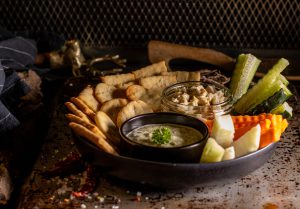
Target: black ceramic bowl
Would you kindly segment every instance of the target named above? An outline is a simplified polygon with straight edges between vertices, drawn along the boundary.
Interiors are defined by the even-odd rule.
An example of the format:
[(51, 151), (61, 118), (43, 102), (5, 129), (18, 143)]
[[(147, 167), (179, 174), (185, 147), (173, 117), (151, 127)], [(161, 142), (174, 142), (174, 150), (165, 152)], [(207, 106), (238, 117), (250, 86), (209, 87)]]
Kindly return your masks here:
[[(208, 129), (206, 125), (201, 121), (193, 117), (176, 113), (158, 112), (160, 113), (151, 113), (147, 114), (139, 115), (128, 120), (123, 123), (120, 129), (121, 141), (121, 154), (125, 156), (132, 157), (140, 159), (147, 160), (162, 162), (183, 163), (195, 163), (199, 162), (202, 152), (207, 140), (208, 136)], [(201, 133), (202, 137), (198, 139), (194, 143), (183, 146), (177, 147), (172, 147), (150, 146), (138, 143), (139, 142), (134, 141), (127, 137), (127, 134), (139, 127), (151, 124), (173, 124), (180, 125), (193, 128)]]

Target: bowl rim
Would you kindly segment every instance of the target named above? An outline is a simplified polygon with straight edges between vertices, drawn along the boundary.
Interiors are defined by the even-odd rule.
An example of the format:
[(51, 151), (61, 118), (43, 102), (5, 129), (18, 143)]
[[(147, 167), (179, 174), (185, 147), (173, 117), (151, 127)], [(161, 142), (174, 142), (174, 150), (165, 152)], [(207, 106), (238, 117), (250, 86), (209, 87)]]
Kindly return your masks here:
[[(121, 137), (121, 140), (124, 140), (133, 145), (140, 148), (154, 149), (157, 150), (179, 150), (183, 149), (192, 148), (198, 145), (209, 137), (209, 130), (206, 124), (202, 121), (196, 118), (191, 116), (178, 113), (170, 112), (156, 112), (154, 113), (147, 113), (138, 115), (131, 118), (127, 120), (123, 123), (119, 129), (119, 133)], [(202, 138), (190, 144), (174, 147), (166, 147), (152, 146), (139, 143), (128, 138), (124, 132), (123, 134), (123, 129), (126, 124), (134, 120), (138, 120), (140, 118), (152, 116), (155, 115), (162, 115), (175, 116), (179, 116), (192, 120), (199, 122), (199, 127), (200, 125), (204, 127), (205, 133), (203, 133), (200, 131), (192, 127), (185, 125), (181, 123), (164, 123), (162, 122), (157, 124), (175, 124), (184, 126), (192, 128), (201, 133), (203, 136)], [(149, 125), (154, 123), (148, 123), (150, 124), (146, 124), (144, 125)]]

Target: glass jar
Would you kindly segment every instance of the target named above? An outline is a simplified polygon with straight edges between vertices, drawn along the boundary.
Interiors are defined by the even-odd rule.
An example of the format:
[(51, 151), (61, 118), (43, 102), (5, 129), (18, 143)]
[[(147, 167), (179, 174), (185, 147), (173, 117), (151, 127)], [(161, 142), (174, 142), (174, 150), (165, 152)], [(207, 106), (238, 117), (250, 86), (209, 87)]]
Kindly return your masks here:
[[(212, 119), (216, 116), (228, 114), (232, 111), (233, 105), (232, 95), (229, 89), (221, 85), (213, 83), (194, 81), (190, 81), (188, 82), (184, 82), (172, 85), (163, 90), (161, 102), (162, 107), (162, 111), (167, 112), (174, 112), (189, 115), (197, 118), (202, 120), (208, 119)], [(189, 104), (183, 104), (179, 102), (174, 102), (174, 98), (178, 97), (179, 93), (186, 92), (188, 95), (189, 89), (201, 88), (201, 85), (205, 90), (209, 86), (213, 88), (216, 92), (219, 91), (224, 95), (224, 97), (221, 102), (215, 102), (203, 105), (187, 103)]]

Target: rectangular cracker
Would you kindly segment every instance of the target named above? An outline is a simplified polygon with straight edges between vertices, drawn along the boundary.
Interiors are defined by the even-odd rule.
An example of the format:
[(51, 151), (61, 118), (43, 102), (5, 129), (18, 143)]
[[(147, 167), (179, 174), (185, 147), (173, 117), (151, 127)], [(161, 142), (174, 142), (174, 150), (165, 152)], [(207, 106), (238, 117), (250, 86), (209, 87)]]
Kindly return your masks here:
[(167, 72), (167, 67), (165, 61), (160, 61), (162, 62), (155, 63), (153, 64), (140, 69), (132, 72), (134, 75), (136, 80), (137, 79), (138, 79), (151, 76), (157, 75), (163, 73), (163, 72)]
[(175, 75), (177, 80), (177, 82), (184, 82), (189, 81), (189, 72), (187, 71), (174, 71), (170, 72), (163, 72), (162, 75)]
[(110, 75), (106, 76), (101, 76), (100, 78), (102, 82), (110, 85), (117, 85), (130, 82), (135, 80), (135, 78), (134, 74), (130, 73), (125, 73), (127, 74)]
[(177, 83), (177, 79), (175, 75), (168, 75), (162, 76), (162, 75), (160, 76), (154, 76), (143, 78), (140, 79), (140, 85), (144, 87), (146, 89), (162, 89), (162, 90), (168, 86)]
[(162, 75), (176, 75), (177, 81), (178, 82), (195, 81), (200, 81), (201, 76), (200, 75), (200, 71), (190, 71), (192, 72), (186, 71), (173, 71), (169, 72), (163, 72)]
[(201, 77), (200, 71), (192, 71), (194, 72), (189, 72), (189, 81), (200, 81)]

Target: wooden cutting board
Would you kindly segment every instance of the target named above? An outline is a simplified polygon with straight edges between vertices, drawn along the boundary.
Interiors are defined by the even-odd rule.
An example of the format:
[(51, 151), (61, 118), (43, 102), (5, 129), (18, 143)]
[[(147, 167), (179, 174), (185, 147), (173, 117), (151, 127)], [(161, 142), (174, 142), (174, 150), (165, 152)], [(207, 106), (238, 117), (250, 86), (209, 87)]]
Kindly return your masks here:
[[(165, 60), (167, 65), (168, 69), (171, 70), (170, 65), (170, 61), (177, 59), (185, 59), (197, 61), (213, 65), (221, 68), (227, 71), (232, 72), (235, 65), (236, 59), (219, 51), (211, 49), (205, 48), (200, 48), (183, 45), (170, 43), (166, 42), (153, 40), (148, 43), (148, 57), (150, 62), (153, 63)], [(261, 70), (254, 75), (260, 77), (264, 76), (266, 71), (279, 59), (276, 58), (259, 58), (263, 61), (260, 66)], [(295, 69), (293, 75), (285, 74), (285, 77), (289, 80), (300, 81), (300, 75), (295, 74)], [(294, 63), (293, 69), (298, 65)]]

